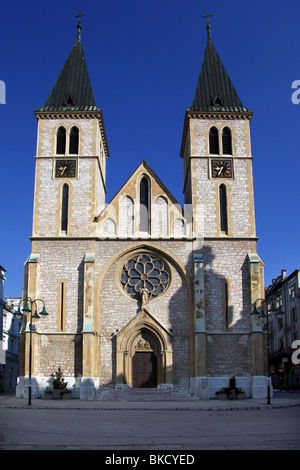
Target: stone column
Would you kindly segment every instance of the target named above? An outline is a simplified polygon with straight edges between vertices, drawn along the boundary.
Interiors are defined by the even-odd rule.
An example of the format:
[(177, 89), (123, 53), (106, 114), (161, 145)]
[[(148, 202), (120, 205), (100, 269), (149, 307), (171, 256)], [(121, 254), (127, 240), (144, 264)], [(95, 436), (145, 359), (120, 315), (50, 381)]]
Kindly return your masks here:
[(204, 280), (204, 259), (202, 254), (194, 254), (194, 314), (195, 336), (195, 376), (201, 376), (205, 375), (206, 369), (206, 337), (205, 314), (205, 303)]
[[(266, 396), (266, 374), (267, 376), (266, 366), (267, 352), (264, 346), (264, 339), (260, 319), (254, 315), (250, 315), (250, 319), (251, 331), (250, 335), (251, 339), (251, 366), (252, 370), (251, 373), (252, 377), (251, 396), (254, 398), (260, 398)], [(249, 264), (250, 284), (251, 300), (249, 313), (253, 311), (256, 299), (264, 298), (264, 287), (263, 264), (259, 257), (256, 253), (250, 253), (248, 256)]]
[[(30, 314), (26, 318), (26, 325), (23, 323), (20, 339), (20, 373), (19, 382), (16, 388), (16, 396), (21, 397), (28, 397), (28, 386), (29, 366), (29, 354), (30, 332), (29, 326), (30, 324)], [(39, 281), (40, 259), (40, 255), (38, 254), (32, 253), (29, 257), (25, 265), (25, 287), (24, 298), (29, 297), (35, 299), (39, 297)], [(31, 367), (32, 385), (32, 397), (38, 396), (38, 388), (37, 381), (35, 377), (36, 369), (36, 360), (38, 344), (36, 330), (35, 322), (33, 319), (32, 342)], [(25, 306), (22, 303), (21, 308)]]
[(171, 350), (166, 350), (165, 353), (165, 366), (164, 364), (165, 370), (165, 385), (166, 383), (169, 387), (173, 386), (173, 351)]
[(84, 290), (83, 313), (83, 332), (93, 332), (94, 330), (93, 320), (94, 300), (94, 253), (86, 253), (84, 260)]
[(92, 399), (95, 394), (95, 373), (94, 369), (95, 365), (95, 348), (96, 350), (94, 327), (93, 319), (94, 313), (94, 253), (86, 253), (84, 260), (84, 288), (83, 311), (83, 322), (82, 345), (82, 375), (80, 391), (80, 399)]
[(190, 378), (190, 392), (201, 398), (206, 398), (203, 393), (201, 383), (202, 385), (202, 379), (205, 378), (206, 372), (206, 337), (205, 314), (205, 302), (204, 279), (204, 260), (203, 255), (196, 253), (194, 255), (194, 327), (195, 329), (194, 334), (195, 338), (194, 345), (195, 350), (194, 359), (194, 370), (195, 376)]

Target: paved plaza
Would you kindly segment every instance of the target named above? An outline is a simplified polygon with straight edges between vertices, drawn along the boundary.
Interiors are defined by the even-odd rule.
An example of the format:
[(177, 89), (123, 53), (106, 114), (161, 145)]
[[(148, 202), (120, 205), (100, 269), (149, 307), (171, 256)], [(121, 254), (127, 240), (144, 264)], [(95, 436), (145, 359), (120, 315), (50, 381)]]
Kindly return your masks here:
[(256, 450), (300, 450), (300, 394), (277, 393), (272, 399), (271, 405), (266, 405), (266, 400), (221, 401), (217, 400), (185, 402), (108, 402), (73, 400), (32, 400), (32, 404), (29, 408), (26, 399), (18, 399), (12, 396), (0, 396), (0, 450), (103, 450), (102, 458), (111, 458), (114, 451), (118, 451), (118, 456), (122, 455), (122, 451), (156, 451), (167, 452), (172, 451), (221, 450), (226, 449), (239, 450), (243, 449)]

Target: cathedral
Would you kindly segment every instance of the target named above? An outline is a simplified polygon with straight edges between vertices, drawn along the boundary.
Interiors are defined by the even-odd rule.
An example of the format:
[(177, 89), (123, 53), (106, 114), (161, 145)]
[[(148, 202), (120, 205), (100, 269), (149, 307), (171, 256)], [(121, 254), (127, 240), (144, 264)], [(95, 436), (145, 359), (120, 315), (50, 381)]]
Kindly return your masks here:
[(180, 204), (144, 159), (107, 205), (106, 200), (106, 165), (109, 153), (102, 111), (95, 102), (81, 40), (81, 24), (79, 19), (77, 39), (44, 105), (35, 111), (38, 128), (37, 137), (32, 237), (32, 250), (25, 264), (25, 297), (44, 300), (48, 315), (41, 320), (33, 319), (32, 328), (24, 316), (20, 346), (20, 375), (16, 396), (26, 396), (30, 369), (33, 396), (40, 397), (51, 384), (54, 373), (60, 368), (74, 398), (91, 399), (112, 389), (139, 388), (176, 389), (202, 399), (212, 399), (234, 376), (238, 387), (254, 398), (266, 396), (266, 369), (265, 336), (258, 321), (251, 314), (255, 300), (264, 296), (263, 264), (257, 253), (250, 134), (251, 111), (243, 105), (212, 42), (210, 26), (207, 18), (207, 43), (193, 102), (185, 111), (181, 149), (184, 208)]

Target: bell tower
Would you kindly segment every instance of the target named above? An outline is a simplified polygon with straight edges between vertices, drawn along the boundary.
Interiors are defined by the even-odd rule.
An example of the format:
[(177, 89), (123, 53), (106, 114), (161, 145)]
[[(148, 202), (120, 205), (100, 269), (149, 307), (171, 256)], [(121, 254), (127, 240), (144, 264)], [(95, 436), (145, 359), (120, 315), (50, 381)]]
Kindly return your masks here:
[(224, 67), (211, 39), (209, 18), (211, 15), (206, 14), (207, 22), (207, 43), (203, 61), (192, 105), (186, 112), (181, 151), (181, 156), (184, 161), (184, 187), (185, 203), (193, 206), (194, 212), (199, 209), (203, 211), (204, 221), (204, 237), (255, 237), (254, 205), (253, 198), (252, 161), (249, 124), (253, 113), (243, 105)]
[[(192, 106), (186, 110), (181, 150), (184, 166), (184, 190), (185, 204), (193, 209), (193, 236), (203, 240), (202, 247), (195, 243), (193, 248), (195, 301), (194, 308), (195, 335), (193, 344), (195, 361), (193, 375), (191, 379), (192, 388), (201, 397), (206, 397), (208, 378), (212, 388), (221, 380), (225, 383), (224, 370), (236, 376), (243, 376), (239, 366), (243, 361), (251, 380), (251, 385), (245, 378), (241, 379), (251, 391), (252, 396), (256, 396), (261, 378), (264, 374), (262, 330), (254, 323), (250, 315), (254, 300), (263, 296), (264, 287), (263, 274), (263, 265), (255, 250), (257, 241), (255, 223), (251, 148), (250, 137), (250, 121), (253, 113), (243, 105), (215, 48), (211, 36), (210, 16), (207, 12), (207, 43)], [(236, 363), (232, 368), (225, 363), (229, 353)], [(243, 343), (242, 350), (238, 345)]]
[[(25, 263), (25, 296), (29, 296), (33, 299), (42, 298), (47, 306), (49, 315), (43, 323), (41, 336), (43, 340), (39, 342), (36, 324), (32, 337), (33, 357), (32, 361), (33, 393), (38, 394), (39, 387), (47, 381), (46, 377), (60, 367), (72, 383), (79, 377), (91, 376), (91, 358), (94, 350), (93, 341), (93, 286), (95, 247), (95, 217), (104, 209), (106, 188), (106, 159), (109, 155), (102, 112), (95, 102), (81, 40), (81, 14), (78, 14), (77, 38), (63, 67), (44, 105), (35, 111), (38, 123), (36, 157), (32, 240), (32, 251)], [(21, 340), (20, 381), (17, 392), (21, 396), (26, 388), (25, 378), (29, 370), (27, 358), (29, 339), (27, 325)], [(47, 366), (48, 357), (41, 352), (46, 343), (52, 352)], [(43, 357), (40, 361), (36, 361), (36, 357)], [(59, 354), (54, 358), (55, 350)]]
[(81, 40), (81, 13), (78, 22), (78, 33), (76, 41), (58, 77), (44, 106), (35, 111), (38, 122), (33, 226), (33, 237), (91, 236), (94, 232), (93, 218), (104, 208), (106, 188), (106, 159), (108, 155), (108, 150), (103, 118), (101, 109), (96, 107)]

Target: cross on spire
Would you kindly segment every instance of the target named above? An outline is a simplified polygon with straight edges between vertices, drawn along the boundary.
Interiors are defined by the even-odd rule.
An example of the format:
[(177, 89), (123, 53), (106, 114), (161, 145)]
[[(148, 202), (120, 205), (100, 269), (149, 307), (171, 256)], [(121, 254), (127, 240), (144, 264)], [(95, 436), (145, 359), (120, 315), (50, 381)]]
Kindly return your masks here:
[(78, 23), (77, 27), (78, 31), (78, 38), (80, 38), (81, 23), (81, 19), (84, 15), (85, 16), (80, 10), (79, 12), (76, 16), (75, 14), (75, 17), (78, 18)]
[(208, 35), (208, 38), (211, 38), (210, 32), (211, 26), (209, 20), (209, 18), (213, 16), (213, 15), (208, 13), (207, 11), (206, 14), (202, 17), (207, 19), (207, 25), (206, 27)]

